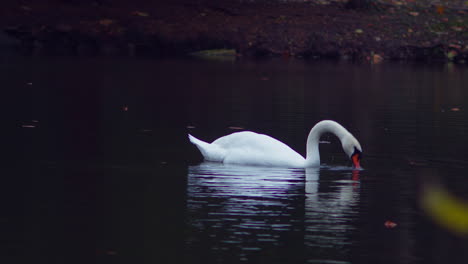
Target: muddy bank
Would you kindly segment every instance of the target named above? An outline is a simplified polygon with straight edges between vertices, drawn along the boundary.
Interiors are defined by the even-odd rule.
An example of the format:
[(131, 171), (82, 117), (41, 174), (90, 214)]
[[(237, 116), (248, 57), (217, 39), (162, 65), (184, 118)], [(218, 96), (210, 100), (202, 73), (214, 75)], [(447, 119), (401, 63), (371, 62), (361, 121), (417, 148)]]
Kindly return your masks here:
[(370, 8), (358, 10), (350, 9), (342, 2), (315, 1), (296, 3), (257, 3), (234, 1), (219, 3), (212, 1), (177, 1), (168, 3), (145, 1), (114, 1), (34, 0), (22, 2), (7, 0), (0, 12), (0, 26), (3, 32), (0, 36), (0, 46), (9, 46), (29, 54), (124, 55), (177, 56), (208, 49), (235, 49), (237, 56), (248, 57), (277, 56), (315, 58), (346, 58), (378, 62), (383, 59), (453, 61), (463, 63), (468, 59), (468, 12), (462, 8), (454, 8), (434, 6), (384, 3), (374, 3)]

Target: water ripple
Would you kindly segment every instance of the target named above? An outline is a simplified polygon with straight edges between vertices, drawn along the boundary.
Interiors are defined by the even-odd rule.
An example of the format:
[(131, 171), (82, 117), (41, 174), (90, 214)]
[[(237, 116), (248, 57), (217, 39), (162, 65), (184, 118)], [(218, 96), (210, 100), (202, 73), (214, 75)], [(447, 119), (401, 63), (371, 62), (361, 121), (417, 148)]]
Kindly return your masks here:
[(350, 244), (349, 233), (356, 230), (351, 224), (356, 215), (354, 207), (359, 201), (359, 177), (347, 167), (326, 167), (306, 170), (239, 166), (214, 163), (204, 163), (189, 167), (187, 192), (188, 196), (187, 205), (189, 224), (193, 237), (188, 238), (192, 249), (196, 249), (195, 244), (209, 246), (214, 251), (223, 249), (224, 255), (226, 250), (238, 256), (240, 260), (249, 258), (249, 254), (285, 244), (296, 243), (298, 246), (330, 251), (332, 255), (339, 256), (343, 254), (342, 246)]

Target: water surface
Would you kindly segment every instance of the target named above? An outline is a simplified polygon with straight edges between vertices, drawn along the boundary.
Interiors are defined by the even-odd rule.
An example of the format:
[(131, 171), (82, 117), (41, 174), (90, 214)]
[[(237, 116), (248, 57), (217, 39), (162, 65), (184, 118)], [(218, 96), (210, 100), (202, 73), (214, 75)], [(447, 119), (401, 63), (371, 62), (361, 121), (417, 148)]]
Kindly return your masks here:
[[(9, 263), (137, 262), (146, 263), (462, 263), (467, 261), (468, 238), (437, 225), (420, 207), (421, 189), (428, 180), (435, 181), (461, 199), (468, 200), (466, 179), (468, 134), (467, 112), (468, 106), (468, 69), (461, 66), (388, 63), (377, 65), (359, 65), (346, 62), (307, 62), (292, 60), (246, 61), (154, 60), (118, 58), (23, 58), (3, 56), (0, 61), (0, 81), (5, 92), (8, 127), (3, 149), (7, 155), (2, 187), (3, 209), (0, 215), (2, 254)], [(363, 171), (353, 171), (336, 138), (331, 135), (324, 136), (320, 146), (322, 167), (308, 170), (233, 166), (203, 162), (196, 148), (190, 145), (186, 136), (188, 132), (201, 139), (211, 141), (226, 134), (245, 129), (268, 134), (279, 139), (304, 155), (306, 138), (311, 127), (321, 119), (333, 119), (343, 124), (360, 141), (363, 148)], [(384, 227), (387, 220), (396, 223), (394, 228)]]

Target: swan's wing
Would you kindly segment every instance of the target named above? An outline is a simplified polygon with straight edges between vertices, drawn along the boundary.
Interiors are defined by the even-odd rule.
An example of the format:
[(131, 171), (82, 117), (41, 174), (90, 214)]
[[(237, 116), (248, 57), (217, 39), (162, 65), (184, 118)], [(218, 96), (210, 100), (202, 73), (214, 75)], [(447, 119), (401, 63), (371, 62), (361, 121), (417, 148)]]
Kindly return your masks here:
[(298, 153), (282, 142), (269, 136), (248, 131), (244, 131), (231, 134), (220, 138), (214, 141), (211, 145), (218, 146), (226, 151), (224, 159), (224, 163), (232, 163), (254, 165), (290, 167), (303, 167), (305, 159)]

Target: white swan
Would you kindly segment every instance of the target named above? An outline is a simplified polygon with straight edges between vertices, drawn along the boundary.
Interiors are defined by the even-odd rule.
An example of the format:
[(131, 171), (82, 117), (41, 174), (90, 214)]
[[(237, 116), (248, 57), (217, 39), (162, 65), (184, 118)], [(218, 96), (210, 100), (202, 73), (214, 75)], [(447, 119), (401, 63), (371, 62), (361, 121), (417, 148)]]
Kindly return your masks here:
[(329, 132), (334, 134), (340, 139), (344, 151), (352, 161), (355, 168), (360, 168), (360, 161), (362, 149), (359, 143), (352, 134), (337, 122), (329, 120), (325, 120), (316, 124), (311, 130), (308, 136), (306, 149), (307, 155), (305, 158), (282, 142), (269, 136), (248, 131), (238, 132), (219, 138), (210, 144), (189, 135), (189, 139), (201, 152), (205, 160), (210, 161), (232, 164), (281, 167), (300, 168), (316, 167), (320, 166), (319, 145), (319, 140), (322, 134)]

